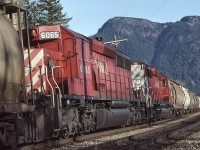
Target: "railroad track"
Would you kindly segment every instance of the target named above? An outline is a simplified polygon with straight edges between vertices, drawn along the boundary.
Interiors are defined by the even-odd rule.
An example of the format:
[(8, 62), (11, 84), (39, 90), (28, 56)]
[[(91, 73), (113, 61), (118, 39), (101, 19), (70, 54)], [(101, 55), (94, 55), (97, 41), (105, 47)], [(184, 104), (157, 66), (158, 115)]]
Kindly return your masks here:
[[(92, 136), (93, 140), (87, 140), (84, 138), (90, 135), (75, 138), (77, 139), (75, 140), (80, 142), (74, 142), (74, 144), (70, 144), (60, 148), (54, 149), (55, 150), (63, 149), (62, 150), (72, 149), (74, 150), (79, 149), (92, 150), (96, 149), (100, 150), (111, 149), (134, 149), (135, 146), (135, 149), (149, 149), (150, 143), (153, 147), (153, 143), (151, 139), (155, 139), (155, 137), (161, 136), (171, 131), (176, 131), (177, 129), (185, 127), (189, 125), (189, 123), (194, 123), (194, 121), (200, 119), (200, 113), (196, 113), (189, 116), (177, 119), (173, 121), (162, 121), (159, 123), (155, 123), (155, 125), (149, 126), (147, 126), (143, 128), (131, 130), (126, 131), (123, 133), (114, 134), (109, 136), (105, 136), (98, 138), (93, 137), (93, 134)], [(161, 142), (162, 138), (158, 138), (160, 139), (157, 139), (157, 142)], [(145, 146), (143, 148), (143, 145), (147, 145)]]
[[(102, 132), (99, 132), (91, 134), (86, 135), (78, 136), (75, 138), (71, 138), (60, 140), (49, 141), (42, 143), (35, 144), (19, 147), (18, 150), (23, 150), (44, 149), (52, 149), (56, 150), (63, 149), (61, 150), (70, 149), (103, 149), (121, 149), (125, 148), (129, 149), (129, 146), (134, 145), (138, 148), (142, 145), (147, 145), (149, 148), (149, 143), (154, 143), (148, 139), (152, 137), (149, 135), (156, 136), (156, 133), (163, 134), (164, 134), (164, 131), (167, 132), (170, 130), (176, 130), (175, 125), (178, 128), (182, 127), (180, 126), (188, 125), (189, 122), (191, 122), (197, 118), (200, 118), (200, 113), (194, 113), (196, 114), (191, 114), (181, 117), (177, 118), (173, 118), (160, 121), (154, 122), (149, 126), (148, 124), (144, 124), (131, 127), (116, 129), (111, 130)], [(146, 140), (147, 144), (144, 144)], [(187, 123), (183, 123), (186, 122), (187, 120)]]
[[(169, 143), (174, 144), (170, 141), (176, 140), (180, 140), (180, 138), (185, 138), (183, 137), (188, 136), (189, 132), (191, 135), (191, 132), (190, 131), (200, 126), (200, 121), (197, 122), (191, 122), (185, 126), (180, 127), (178, 126), (174, 129), (167, 131), (162, 132), (164, 133), (150, 135), (148, 138), (147, 138), (143, 140), (145, 141), (134, 144), (129, 145), (131, 146), (126, 146), (122, 148), (120, 148), (121, 150), (138, 149), (150, 149), (154, 150), (157, 149), (159, 150), (163, 148), (167, 141), (169, 146)], [(134, 141), (139, 140), (136, 138), (130, 139)]]
[(74, 140), (72, 139), (74, 138), (69, 138), (67, 139), (53, 140), (54, 141), (50, 140), (45, 142), (32, 144), (31, 145), (21, 146), (18, 147), (17, 150), (35, 150), (48, 149), (58, 147), (62, 146), (60, 145), (72, 144)]
[[(199, 126), (198, 128), (194, 128), (190, 130), (188, 130), (185, 134), (188, 136), (179, 135), (174, 138), (171, 139), (166, 141), (167, 142), (162, 143), (162, 150), (175, 150), (180, 149), (185, 150), (183, 149), (190, 150), (199, 150), (200, 148), (199, 140), (200, 138), (200, 131)], [(156, 148), (157, 149), (160, 147)]]

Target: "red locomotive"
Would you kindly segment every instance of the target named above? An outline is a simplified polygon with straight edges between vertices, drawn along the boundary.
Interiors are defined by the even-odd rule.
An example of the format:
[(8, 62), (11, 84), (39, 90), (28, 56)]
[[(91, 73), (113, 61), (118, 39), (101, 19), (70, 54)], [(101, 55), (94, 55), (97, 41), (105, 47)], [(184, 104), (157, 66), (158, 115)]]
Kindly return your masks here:
[(142, 100), (143, 100), (146, 108), (147, 114), (147, 118), (151, 119), (152, 118), (157, 118), (155, 119), (163, 118), (167, 118), (171, 117), (172, 114), (173, 116), (173, 98), (170, 91), (169, 87), (170, 81), (167, 77), (158, 72), (155, 68), (152, 68), (145, 64), (141, 62), (133, 62), (131, 65), (132, 81), (134, 94), (135, 98)]
[[(80, 96), (87, 95), (87, 97), (92, 97), (101, 100), (110, 99), (108, 100), (117, 99), (131, 99), (131, 84), (128, 84), (130, 79), (129, 70), (129, 58), (125, 55), (114, 49), (112, 49), (100, 42), (96, 40), (90, 39), (79, 34), (64, 28), (60, 26), (41, 26), (35, 28), (31, 30), (31, 54), (30, 52), (31, 60), (31, 66), (37, 67), (42, 69), (42, 66), (53, 67), (58, 66), (52, 69), (55, 71), (51, 71), (56, 81), (52, 80), (51, 84), (55, 84), (55, 81), (59, 86), (60, 94), (69, 95), (76, 95)], [(40, 71), (37, 75), (35, 70), (36, 69), (32, 70), (33, 78), (38, 81), (34, 81), (33, 88), (43, 93), (51, 91), (49, 86), (47, 87), (45, 81), (45, 87), (42, 87), (44, 82), (41, 78), (34, 78), (35, 74), (36, 75), (44, 76), (44, 71)], [(25, 60), (25, 64), (28, 66), (29, 61)], [(25, 58), (29, 57), (27, 52)], [(27, 82), (29, 82), (30, 78), (27, 78)], [(27, 75), (27, 77), (31, 75)]]
[[(2, 145), (6, 146), (10, 145), (14, 147), (18, 144), (32, 143), (60, 137), (64, 138), (109, 127), (127, 126), (158, 119), (168, 118), (178, 114), (182, 114), (195, 111), (199, 109), (200, 100), (195, 94), (173, 81), (169, 79), (154, 68), (140, 62), (130, 62), (129, 57), (116, 49), (110, 47), (97, 39), (90, 38), (60, 26), (41, 26), (30, 29), (26, 33), (18, 23), (18, 32), (21, 38), (23, 33), (26, 34), (21, 41), (12, 25), (5, 16), (0, 14), (0, 43), (1, 55), (0, 90), (0, 141)], [(26, 11), (15, 5), (9, 4), (2, 2), (0, 5), (0, 9), (5, 14), (9, 13), (8, 18), (15, 10)], [(29, 33), (30, 35), (30, 45), (29, 42)], [(22, 49), (21, 42), (24, 45)]]
[[(91, 130), (125, 124), (129, 116), (129, 112), (127, 108), (129, 104), (128, 101), (132, 99), (132, 91), (130, 79), (130, 71), (129, 58), (125, 55), (114, 49), (108, 47), (101, 42), (89, 38), (69, 30), (60, 26), (41, 26), (31, 29), (31, 48), (30, 52), (31, 64), (31, 72), (26, 73), (26, 82), (29, 86), (27, 92), (31, 91), (30, 83), (32, 78), (32, 87), (34, 92), (36, 104), (41, 102), (49, 104), (51, 108), (55, 109), (56, 108), (58, 112), (54, 117), (54, 119), (59, 121), (54, 123), (53, 135), (59, 136), (62, 129), (65, 136), (81, 132), (90, 132)], [(27, 60), (28, 56), (27, 49), (25, 52), (25, 60), (26, 68), (30, 68), (29, 64)], [(51, 94), (51, 103), (47, 96)], [(65, 115), (59, 113), (66, 111)], [(69, 120), (69, 118), (73, 118), (76, 117), (76, 119)], [(39, 129), (44, 127), (38, 126), (38, 131)], [(121, 116), (118, 120), (114, 119)], [(53, 134), (52, 133), (48, 133), (49, 136)], [(64, 119), (65, 124), (62, 123)]]

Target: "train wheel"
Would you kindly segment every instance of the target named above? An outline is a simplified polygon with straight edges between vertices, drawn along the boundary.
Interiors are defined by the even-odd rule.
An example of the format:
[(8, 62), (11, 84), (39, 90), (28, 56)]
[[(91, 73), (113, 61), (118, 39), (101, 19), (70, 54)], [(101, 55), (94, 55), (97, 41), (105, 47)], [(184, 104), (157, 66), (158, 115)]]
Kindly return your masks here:
[(138, 123), (136, 123), (136, 118), (135, 117), (131, 119), (131, 123), (129, 123), (133, 126), (134, 126)]
[(11, 149), (16, 149), (17, 145), (18, 141), (17, 143), (18, 139), (17, 141), (18, 137), (17, 139), (17, 135), (15, 131), (16, 130), (11, 130), (9, 131), (8, 132), (8, 137), (7, 142), (9, 143), (9, 147), (11, 147)]
[(67, 130), (69, 129), (63, 129), (60, 131), (61, 137), (61, 138), (65, 139), (69, 137), (70, 135), (69, 131)]
[(81, 126), (80, 128), (79, 126), (78, 133), (80, 135), (84, 135), (85, 134), (85, 130), (83, 126)]

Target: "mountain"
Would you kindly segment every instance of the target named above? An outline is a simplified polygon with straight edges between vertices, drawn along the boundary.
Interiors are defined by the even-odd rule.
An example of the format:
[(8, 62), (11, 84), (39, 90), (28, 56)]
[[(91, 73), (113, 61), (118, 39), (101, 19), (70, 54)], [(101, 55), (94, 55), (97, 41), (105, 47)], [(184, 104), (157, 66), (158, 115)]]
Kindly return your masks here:
[(113, 35), (117, 35), (117, 39), (123, 39), (127, 38), (129, 41), (120, 43), (118, 49), (123, 52), (130, 56), (132, 61), (140, 61), (144, 62), (149, 65), (156, 68), (169, 77), (185, 86), (196, 93), (200, 94), (200, 16), (188, 16), (183, 18), (179, 21), (172, 23), (160, 23), (152, 22), (148, 20), (144, 19), (133, 18), (127, 17), (116, 17), (109, 20), (103, 25), (93, 37), (102, 37), (105, 42), (113, 40)]
[(113, 35), (116, 35), (118, 39), (128, 39), (128, 41), (124, 43), (120, 43), (119, 45), (119, 49), (124, 52), (128, 55), (131, 56), (131, 60), (136, 61), (142, 61), (148, 64), (151, 64), (152, 59), (154, 56), (155, 50), (156, 50), (154, 45), (156, 42), (163, 28), (163, 24), (151, 22), (147, 20), (141, 19), (129, 18), (119, 17), (115, 17), (115, 18), (108, 20), (102, 27), (95, 36), (102, 37), (104, 41), (110, 41), (113, 39)]
[(162, 32), (156, 42), (155, 45), (156, 50), (153, 58), (151, 64), (160, 70), (165, 74), (170, 77), (181, 82), (182, 82), (182, 84), (189, 88), (196, 93), (200, 94), (200, 17), (194, 16), (192, 17), (185, 17), (176, 23), (170, 24), (163, 29)]

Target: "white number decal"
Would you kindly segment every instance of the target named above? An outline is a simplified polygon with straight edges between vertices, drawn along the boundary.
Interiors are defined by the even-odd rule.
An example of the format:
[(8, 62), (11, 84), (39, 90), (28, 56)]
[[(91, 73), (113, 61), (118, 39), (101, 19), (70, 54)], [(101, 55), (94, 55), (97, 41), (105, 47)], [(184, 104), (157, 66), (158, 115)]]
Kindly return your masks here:
[(98, 68), (99, 68), (99, 72), (102, 73), (106, 73), (107, 75), (108, 71), (108, 68), (107, 63), (98, 61), (97, 63), (97, 60), (95, 60), (95, 62)]
[(60, 37), (60, 33), (57, 31), (52, 31), (48, 32), (44, 31), (46, 32), (40, 32), (40, 38), (43, 39), (55, 39)]
[[(85, 66), (86, 73), (89, 74), (90, 74), (91, 71), (90, 66)], [(83, 72), (83, 67), (84, 66), (80, 65), (80, 72)]]

